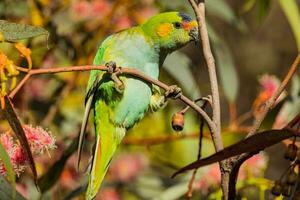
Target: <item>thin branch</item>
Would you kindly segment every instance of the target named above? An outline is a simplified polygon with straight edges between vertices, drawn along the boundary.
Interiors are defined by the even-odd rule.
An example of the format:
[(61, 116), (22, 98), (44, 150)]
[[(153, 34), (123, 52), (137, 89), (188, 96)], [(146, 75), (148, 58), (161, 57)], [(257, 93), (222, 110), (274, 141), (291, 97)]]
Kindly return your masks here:
[[(9, 95), (10, 98), (13, 98), (16, 94), (29, 79), (32, 75), (33, 75), (49, 74), (67, 72), (80, 71), (101, 70), (106, 71), (109, 69), (105, 66), (104, 65), (100, 66), (97, 66), (87, 65), (85, 66), (76, 66), (60, 67), (56, 67), (44, 69), (35, 69), (29, 70), (24, 68), (18, 67), (17, 69), (22, 72), (27, 73), (25, 77), (22, 80), (16, 87)], [(156, 79), (151, 78), (151, 77), (144, 74), (138, 70), (133, 68), (126, 68), (120, 67), (119, 69), (118, 75), (126, 74), (129, 75), (133, 76), (142, 80), (156, 85), (160, 87), (166, 91), (170, 90), (170, 86), (169, 86), (162, 82)], [(182, 94), (179, 97), (180, 100), (191, 107), (192, 108), (203, 117), (206, 122), (207, 123), (210, 130), (215, 130), (216, 128), (215, 124), (213, 122), (205, 111), (193, 101), (188, 98)]]
[[(197, 160), (200, 160), (201, 158), (202, 144), (203, 134), (204, 122), (202, 117), (200, 117), (200, 131), (198, 145), (198, 151)], [(194, 169), (193, 173), (188, 185), (188, 191), (186, 195), (188, 200), (189, 199), (192, 197), (193, 188), (193, 185), (197, 172), (198, 168)], [(202, 106), (205, 107), (205, 104)]]
[(257, 132), (270, 109), (273, 107), (276, 101), (281, 94), (284, 90), (291, 79), (297, 70), (300, 62), (300, 52), (291, 66), (283, 81), (282, 80), (281, 84), (272, 97), (265, 103), (264, 108), (254, 122), (252, 128), (248, 134), (247, 137), (248, 137), (255, 134)]

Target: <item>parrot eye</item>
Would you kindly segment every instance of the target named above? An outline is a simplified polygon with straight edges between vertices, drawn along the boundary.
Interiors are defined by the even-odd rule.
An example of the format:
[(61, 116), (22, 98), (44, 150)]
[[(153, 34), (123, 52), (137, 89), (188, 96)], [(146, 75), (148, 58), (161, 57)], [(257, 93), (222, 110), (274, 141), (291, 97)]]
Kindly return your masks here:
[(174, 25), (175, 28), (178, 29), (182, 28), (182, 24), (179, 22), (175, 22)]

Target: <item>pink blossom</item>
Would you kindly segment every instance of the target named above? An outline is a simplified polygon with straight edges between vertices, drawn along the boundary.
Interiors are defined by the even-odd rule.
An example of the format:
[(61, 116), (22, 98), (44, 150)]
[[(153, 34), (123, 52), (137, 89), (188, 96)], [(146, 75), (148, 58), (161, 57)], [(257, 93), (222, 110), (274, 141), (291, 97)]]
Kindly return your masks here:
[(117, 180), (123, 182), (127, 182), (133, 179), (140, 174), (142, 170), (146, 167), (147, 163), (146, 158), (141, 154), (122, 154), (124, 155), (119, 155), (113, 162), (110, 167), (109, 172), (112, 178), (112, 179)]
[[(253, 108), (254, 116), (257, 116), (261, 111), (262, 106), (267, 100), (271, 98), (279, 87), (280, 86), (280, 82), (278, 78), (276, 76), (272, 75), (264, 74), (266, 75), (262, 75), (259, 79), (259, 82), (261, 86), (261, 89), (253, 104)], [(276, 104), (280, 102), (285, 96), (285, 93), (284, 93), (277, 99)]]
[(139, 14), (137, 20), (139, 24), (140, 22), (140, 24), (145, 22), (145, 21), (159, 12), (157, 8), (153, 7), (145, 7), (147, 8), (143, 8)]
[(9, 153), (13, 151), (14, 144), (13, 142), (13, 138), (8, 131), (7, 133), (3, 134), (0, 135), (0, 142), (6, 150)]
[(102, 190), (101, 190), (98, 195), (97, 194), (96, 200), (121, 200), (121, 197), (120, 196), (114, 188), (106, 188)]
[(47, 97), (47, 92), (45, 92), (45, 88), (46, 88), (49, 82), (48, 80), (43, 79), (39, 78), (35, 78), (35, 79), (30, 80), (27, 86), (26, 87), (26, 93), (28, 93), (30, 97), (36, 100), (41, 100), (41, 101), (46, 99)]
[(210, 187), (213, 187), (219, 184), (221, 179), (220, 169), (218, 164), (214, 164), (210, 166), (209, 166), (207, 170), (204, 174), (195, 184), (195, 189), (198, 190), (202, 190), (204, 193), (207, 192)]
[(85, 20), (89, 18), (90, 16), (91, 7), (91, 3), (87, 1), (75, 1), (72, 5), (71, 9), (71, 13), (74, 19), (81, 20)]
[(118, 18), (117, 18), (115, 27), (115, 31), (119, 31), (130, 27), (132, 26), (132, 22), (129, 17), (128, 15), (124, 15), (122, 16)]
[[(241, 167), (239, 173), (238, 180), (244, 180), (248, 178), (249, 176), (256, 177), (262, 176), (265, 169), (266, 169), (267, 163), (267, 157), (262, 153), (261, 153), (252, 157), (245, 162)], [(197, 190), (201, 190), (203, 193), (207, 193), (209, 189), (216, 186), (220, 183), (221, 179), (220, 171), (219, 166), (218, 164), (214, 164), (210, 166), (208, 166), (208, 167), (199, 180), (195, 182), (195, 189)]]
[[(55, 138), (49, 133), (40, 127), (35, 128), (30, 125), (26, 125), (23, 127), (32, 152), (33, 156), (40, 155), (46, 150), (47, 151), (52, 149), (55, 148)], [(21, 145), (15, 140), (14, 140), (9, 131), (0, 135), (0, 141), (2, 145), (3, 145), (9, 156), (13, 167), (16, 174), (19, 175), (25, 170), (26, 165), (28, 161), (28, 159)], [(6, 170), (3, 163), (0, 159), (0, 173), (4, 175), (6, 174)]]
[(101, 0), (95, 0), (92, 2), (91, 9), (91, 17), (99, 18), (98, 19), (98, 20), (102, 18), (104, 16), (111, 10), (111, 6), (107, 1)]
[(55, 138), (48, 132), (42, 128), (40, 127), (35, 127), (35, 128), (30, 125), (26, 125), (22, 128), (24, 128), (25, 133), (30, 145), (31, 149), (34, 153), (41, 154), (43, 154), (46, 149), (47, 152), (50, 148), (51, 149), (55, 148)]
[(280, 84), (280, 82), (278, 78), (276, 76), (272, 75), (264, 74), (266, 75), (262, 75), (259, 79), (259, 83), (260, 83), (262, 87), (262, 91), (265, 92), (266, 92), (267, 98), (270, 98), (275, 92), (278, 88)]

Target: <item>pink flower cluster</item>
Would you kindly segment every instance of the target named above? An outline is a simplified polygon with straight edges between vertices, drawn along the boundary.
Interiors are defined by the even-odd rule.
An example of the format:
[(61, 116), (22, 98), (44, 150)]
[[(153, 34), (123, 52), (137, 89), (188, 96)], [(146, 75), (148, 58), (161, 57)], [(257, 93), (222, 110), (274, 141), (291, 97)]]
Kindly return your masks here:
[(109, 172), (111, 179), (114, 180), (123, 182), (127, 182), (132, 180), (138, 176), (145, 168), (146, 167), (148, 162), (146, 158), (146, 157), (141, 154), (135, 154), (131, 153), (133, 154), (122, 154), (117, 157), (113, 162), (110, 167)]
[(121, 198), (119, 194), (116, 190), (117, 189), (111, 188), (106, 188), (104, 189), (100, 192), (99, 193), (96, 198), (96, 200), (121, 200)]
[(98, 19), (102, 19), (102, 17), (106, 15), (111, 9), (111, 5), (108, 1), (104, 0), (95, 0), (91, 1), (75, 1), (72, 5), (71, 9), (71, 13), (72, 17), (76, 20), (81, 20)]
[[(29, 144), (32, 152), (34, 156), (40, 155), (47, 151), (55, 148), (55, 138), (47, 131), (40, 127), (33, 127), (30, 125), (24, 125), (23, 128)], [(13, 137), (11, 132), (8, 132), (0, 134), (0, 141), (3, 146), (7, 152), (9, 156), (15, 172), (18, 176), (24, 171), (27, 163), (28, 159), (22, 147), (18, 141)], [(6, 175), (6, 170), (0, 158), (0, 172), (2, 175)]]
[[(239, 174), (239, 180), (245, 180), (249, 177), (257, 177), (262, 176), (265, 169), (266, 169), (267, 163), (267, 158), (264, 154), (260, 153), (252, 157), (245, 162), (240, 169)], [(208, 192), (210, 188), (214, 188), (218, 186), (221, 180), (221, 176), (219, 166), (218, 164), (214, 164), (210, 166), (207, 170), (195, 184), (195, 188), (196, 190), (200, 190), (204, 193), (208, 193)]]
[[(256, 116), (260, 113), (261, 109), (261, 107), (267, 100), (271, 98), (279, 87), (280, 86), (280, 82), (278, 78), (276, 76), (272, 75), (264, 74), (259, 78), (259, 82), (261, 86), (261, 89), (253, 104), (253, 108), (254, 116)], [(276, 104), (278, 103), (285, 97), (285, 93), (281, 93), (283, 94), (277, 99)]]

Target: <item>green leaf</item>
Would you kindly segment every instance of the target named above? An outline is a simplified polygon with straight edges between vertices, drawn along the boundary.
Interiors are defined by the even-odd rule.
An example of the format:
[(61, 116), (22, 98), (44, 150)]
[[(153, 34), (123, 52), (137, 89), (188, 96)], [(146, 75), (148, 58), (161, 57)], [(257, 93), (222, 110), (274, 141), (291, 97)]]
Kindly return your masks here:
[[(15, 175), (12, 164), (11, 164), (9, 155), (8, 154), (2, 144), (0, 142), (0, 158), (3, 163), (6, 170), (8, 180), (10, 181), (13, 187), (12, 190), (12, 194), (13, 200), (16, 194), (16, 188)], [(0, 187), (1, 189), (2, 187), (2, 186)], [(0, 197), (2, 200), (1, 196)]]
[(4, 20), (0, 20), (0, 34), (1, 32), (4, 36), (4, 41), (13, 42), (20, 40), (38, 36), (43, 35), (49, 35), (48, 31), (40, 27), (30, 26), (32, 25), (21, 24), (9, 22)]
[(270, 7), (270, 0), (258, 0), (257, 3), (258, 12), (258, 16), (260, 20), (264, 17), (265, 17)]
[(38, 183), (39, 187), (41, 190), (41, 192), (44, 192), (48, 190), (56, 183), (60, 176), (64, 168), (66, 162), (71, 155), (77, 150), (78, 140), (76, 139), (72, 141), (72, 142), (69, 146), (64, 152), (60, 159), (53, 164), (48, 171), (48, 172), (38, 179)]
[(238, 77), (233, 61), (230, 51), (223, 43), (219, 43), (219, 44), (214, 45), (215, 55), (217, 63), (218, 71), (221, 83), (220, 85), (222, 86), (224, 94), (226, 98), (230, 103), (235, 102), (237, 96), (239, 85)]
[(246, 26), (244, 22), (236, 16), (233, 10), (228, 4), (226, 1), (222, 0), (208, 0), (210, 1), (206, 1), (206, 6), (209, 14), (215, 15), (216, 16), (228, 23), (235, 26), (241, 30), (246, 30)]
[(165, 70), (177, 80), (182, 88), (187, 94), (193, 98), (199, 98), (200, 94), (197, 84), (189, 67), (189, 66), (191, 62), (190, 58), (184, 54), (178, 51), (176, 51), (168, 56), (165, 61), (163, 67)]
[[(17, 192), (16, 194), (15, 190), (15, 186), (11, 186), (6, 179), (2, 176), (0, 176), (0, 199), (3, 200), (9, 200), (13, 199), (18, 200), (26, 200), (22, 195)], [(14, 195), (14, 198), (12, 198), (12, 195)], [(15, 194), (11, 193), (14, 192)]]
[(281, 8), (285, 14), (293, 32), (294, 36), (296, 40), (298, 51), (300, 51), (300, 14), (299, 7), (297, 4), (296, 0), (279, 0), (279, 5), (280, 3)]

